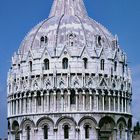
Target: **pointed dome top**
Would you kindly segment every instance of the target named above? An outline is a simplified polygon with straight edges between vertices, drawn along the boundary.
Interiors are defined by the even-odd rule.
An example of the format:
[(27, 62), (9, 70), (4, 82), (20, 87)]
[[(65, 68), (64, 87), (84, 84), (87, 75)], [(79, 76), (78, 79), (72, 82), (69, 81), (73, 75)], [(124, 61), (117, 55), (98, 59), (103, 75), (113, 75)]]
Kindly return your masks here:
[(76, 15), (82, 17), (87, 15), (87, 12), (83, 2), (83, 0), (54, 0), (54, 1), (49, 17), (57, 16), (61, 16), (65, 14), (70, 15)]

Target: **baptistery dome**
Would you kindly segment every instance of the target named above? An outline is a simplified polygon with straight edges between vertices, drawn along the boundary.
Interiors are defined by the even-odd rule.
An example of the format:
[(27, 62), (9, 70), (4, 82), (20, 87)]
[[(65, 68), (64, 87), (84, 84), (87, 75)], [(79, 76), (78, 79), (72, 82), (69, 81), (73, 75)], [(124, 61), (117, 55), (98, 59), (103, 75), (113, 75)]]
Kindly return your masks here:
[[(104, 46), (104, 48), (108, 48), (115, 49), (115, 47), (114, 43), (115, 39), (107, 29), (106, 29), (101, 25), (95, 21), (88, 17), (86, 10), (85, 10), (83, 2), (80, 0), (75, 1), (71, 0), (63, 0), (59, 1), (54, 1), (53, 7), (48, 19), (45, 20), (33, 28), (27, 35), (23, 41), (20, 48), (21, 53), (25, 53), (29, 51), (30, 49), (39, 51), (38, 50), (47, 46), (48, 50), (52, 56), (60, 56), (61, 53), (65, 45), (71, 53), (71, 55), (80, 56), (80, 54), (84, 47), (86, 46), (88, 50), (90, 50), (92, 54), (95, 47), (99, 47)], [(45, 43), (43, 45), (42, 43), (45, 39)], [(98, 40), (99, 44), (95, 41)]]
[(8, 73), (7, 85), (8, 97), (8, 140), (45, 140), (62, 140), (66, 139), (73, 140), (132, 140), (132, 130), (131, 132), (132, 122), (131, 106), (132, 98), (131, 74), (127, 62), (127, 56), (120, 48), (117, 36), (113, 36), (106, 28), (99, 23), (89, 17), (84, 5), (83, 0), (54, 0), (54, 2), (48, 19), (44, 20), (32, 29), (26, 36), (22, 42), (17, 53), (14, 54), (12, 58), (12, 66)]

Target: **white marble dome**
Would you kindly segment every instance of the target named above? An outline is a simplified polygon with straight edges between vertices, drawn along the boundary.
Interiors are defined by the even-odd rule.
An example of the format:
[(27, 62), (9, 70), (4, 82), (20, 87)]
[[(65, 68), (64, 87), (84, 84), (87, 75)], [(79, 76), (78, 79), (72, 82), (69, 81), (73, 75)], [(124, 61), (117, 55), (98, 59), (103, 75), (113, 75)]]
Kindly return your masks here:
[(8, 94), (7, 98), (8, 110), (8, 140), (89, 140), (132, 140), (132, 115), (131, 111), (132, 95), (132, 86), (131, 73), (127, 63), (127, 56), (120, 48), (117, 36), (113, 36), (107, 29), (97, 22), (89, 17), (84, 6), (83, 0), (54, 0), (53, 6), (48, 19), (44, 20), (32, 29), (25, 37), (20, 46), (18, 51), (13, 55), (11, 68), (8, 73), (7, 84), (7, 90)]
[[(80, 0), (75, 1), (71, 0), (63, 0), (59, 1), (54, 1), (54, 3), (49, 18), (45, 20), (33, 28), (27, 35), (23, 41), (20, 47), (20, 49), (21, 53), (25, 53), (29, 51), (30, 50), (34, 50), (38, 51), (39, 49), (45, 47), (46, 45), (49, 52), (52, 56), (60, 56), (61, 53), (64, 47), (65, 45), (69, 51), (70, 51), (71, 55), (80, 56), (82, 49), (86, 46), (87, 49), (93, 53), (93, 50), (99, 47), (101, 47), (115, 49), (116, 46), (114, 46), (115, 37), (104, 27), (100, 24), (95, 21), (88, 16), (83, 4), (84, 3)], [(42, 41), (44, 36), (45, 43), (43, 45), (41, 40), (42, 39)], [(96, 41), (99, 36), (99, 45), (97, 41)], [(71, 41), (73, 43), (70, 43), (70, 39)]]

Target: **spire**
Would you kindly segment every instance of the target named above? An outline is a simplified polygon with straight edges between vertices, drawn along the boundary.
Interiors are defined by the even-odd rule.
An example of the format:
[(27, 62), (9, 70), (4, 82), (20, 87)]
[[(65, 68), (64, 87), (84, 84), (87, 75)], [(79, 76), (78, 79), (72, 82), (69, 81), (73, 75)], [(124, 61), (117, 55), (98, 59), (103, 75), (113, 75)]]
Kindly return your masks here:
[(85, 7), (84, 4), (83, 0), (54, 0), (54, 1), (49, 17), (56, 16), (61, 16), (66, 14), (69, 15), (76, 15), (80, 17), (82, 17), (87, 16), (87, 12)]

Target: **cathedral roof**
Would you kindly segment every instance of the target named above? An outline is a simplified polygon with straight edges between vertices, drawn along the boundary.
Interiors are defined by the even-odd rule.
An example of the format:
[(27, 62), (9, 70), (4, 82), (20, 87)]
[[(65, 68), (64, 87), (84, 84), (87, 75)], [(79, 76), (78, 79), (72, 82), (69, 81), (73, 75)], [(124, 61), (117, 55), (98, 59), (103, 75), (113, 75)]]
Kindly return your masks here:
[(80, 54), (86, 46), (86, 48), (92, 56), (96, 52), (93, 50), (97, 50), (101, 48), (114, 49), (113, 42), (115, 38), (114, 37), (107, 29), (88, 16), (86, 9), (84, 5), (83, 0), (54, 0), (54, 2), (48, 19), (46, 19), (33, 28), (26, 36), (22, 42), (19, 50), (22, 54), (26, 53), (30, 51), (37, 51), (46, 47), (51, 56), (60, 56), (65, 46), (67, 49), (72, 56), (80, 56)]

